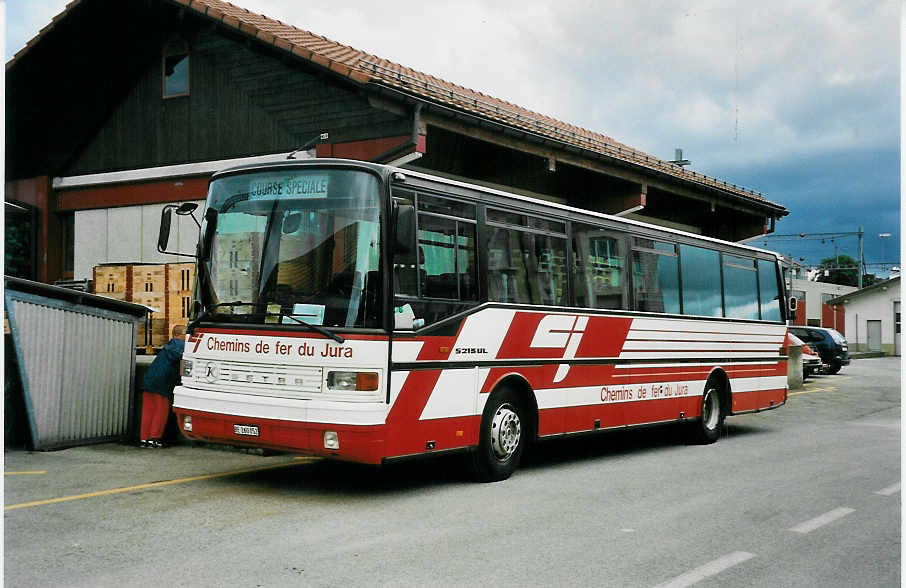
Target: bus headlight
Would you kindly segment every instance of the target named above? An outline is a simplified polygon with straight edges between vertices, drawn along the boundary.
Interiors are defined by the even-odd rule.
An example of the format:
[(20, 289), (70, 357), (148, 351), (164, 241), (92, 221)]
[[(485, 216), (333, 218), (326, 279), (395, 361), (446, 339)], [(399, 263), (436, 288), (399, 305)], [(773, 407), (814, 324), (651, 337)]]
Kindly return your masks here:
[(329, 371), (327, 375), (327, 387), (332, 390), (345, 391), (376, 391), (378, 388), (378, 372), (330, 371)]
[(181, 370), (181, 374), (183, 378), (191, 378), (193, 370), (193, 361), (188, 359), (184, 359), (180, 361), (182, 365)]

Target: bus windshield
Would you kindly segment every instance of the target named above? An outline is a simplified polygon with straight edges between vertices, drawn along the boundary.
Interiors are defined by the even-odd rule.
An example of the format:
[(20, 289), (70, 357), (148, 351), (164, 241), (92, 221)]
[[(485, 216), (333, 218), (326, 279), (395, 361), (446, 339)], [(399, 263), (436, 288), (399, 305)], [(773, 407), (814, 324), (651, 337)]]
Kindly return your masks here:
[(211, 184), (207, 206), (217, 211), (216, 228), (204, 263), (206, 270), (199, 296), (202, 306), (213, 319), (253, 324), (276, 323), (291, 325), (301, 322), (328, 327), (379, 327), (380, 259), (380, 182), (376, 176), (364, 171), (308, 168), (249, 172), (216, 179)]

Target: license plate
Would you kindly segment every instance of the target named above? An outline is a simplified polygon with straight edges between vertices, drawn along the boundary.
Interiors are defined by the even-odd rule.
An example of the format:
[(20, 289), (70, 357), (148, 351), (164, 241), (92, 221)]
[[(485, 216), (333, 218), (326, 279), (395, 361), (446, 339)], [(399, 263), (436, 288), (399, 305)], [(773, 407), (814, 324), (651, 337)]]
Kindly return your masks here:
[(234, 424), (234, 433), (238, 435), (253, 436), (259, 436), (259, 428), (256, 426), (242, 425)]

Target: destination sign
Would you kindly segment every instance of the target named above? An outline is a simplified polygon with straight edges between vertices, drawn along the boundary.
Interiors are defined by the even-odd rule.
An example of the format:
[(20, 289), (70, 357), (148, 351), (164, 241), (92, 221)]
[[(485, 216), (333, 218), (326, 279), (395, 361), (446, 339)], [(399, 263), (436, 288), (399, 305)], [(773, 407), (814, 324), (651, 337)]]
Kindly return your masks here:
[(266, 200), (284, 197), (291, 198), (327, 198), (330, 178), (326, 175), (302, 175), (295, 176), (258, 177), (251, 181), (249, 187), (249, 200)]

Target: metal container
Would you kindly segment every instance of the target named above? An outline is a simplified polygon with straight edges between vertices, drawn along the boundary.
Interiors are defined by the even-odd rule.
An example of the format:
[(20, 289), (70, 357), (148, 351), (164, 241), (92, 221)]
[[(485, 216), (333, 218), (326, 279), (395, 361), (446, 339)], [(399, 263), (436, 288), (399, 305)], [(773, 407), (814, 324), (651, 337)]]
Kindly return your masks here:
[(5, 278), (5, 305), (14, 343), (33, 448), (39, 450), (56, 449), (83, 444), (128, 439), (134, 404), (135, 347), (137, 324), (147, 312), (144, 307), (71, 290), (13, 278)]

